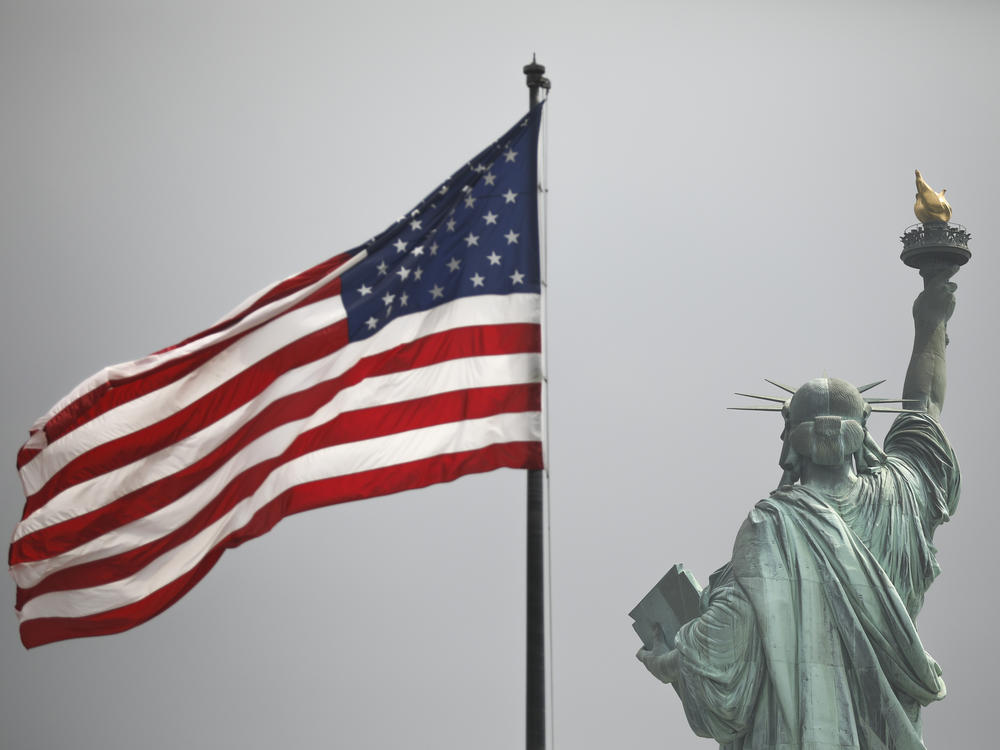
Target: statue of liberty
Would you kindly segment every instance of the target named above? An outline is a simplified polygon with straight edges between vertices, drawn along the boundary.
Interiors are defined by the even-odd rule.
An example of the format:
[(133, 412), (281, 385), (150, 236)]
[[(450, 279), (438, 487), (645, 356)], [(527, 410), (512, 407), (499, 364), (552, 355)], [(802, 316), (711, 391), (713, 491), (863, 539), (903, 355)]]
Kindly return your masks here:
[(773, 383), (788, 393), (783, 397), (755, 396), (775, 403), (758, 409), (778, 411), (783, 415), (780, 486), (754, 507), (736, 536), (731, 560), (712, 575), (695, 617), (679, 628), (671, 642), (660, 633), (636, 655), (655, 677), (674, 686), (694, 733), (717, 740), (725, 750), (923, 750), (919, 710), (946, 695), (940, 667), (923, 648), (914, 624), (927, 590), (939, 571), (932, 539), (935, 529), (953, 515), (959, 498), (959, 468), (940, 422), (946, 387), (946, 328), (955, 306), (955, 284), (950, 281), (959, 266), (925, 254), (922, 260), (925, 288), (913, 303), (914, 345), (903, 387), (900, 412), (887, 434), (883, 452), (867, 432), (868, 415), (894, 400), (866, 398), (864, 393), (878, 383), (857, 387), (836, 378), (816, 378), (795, 389)]

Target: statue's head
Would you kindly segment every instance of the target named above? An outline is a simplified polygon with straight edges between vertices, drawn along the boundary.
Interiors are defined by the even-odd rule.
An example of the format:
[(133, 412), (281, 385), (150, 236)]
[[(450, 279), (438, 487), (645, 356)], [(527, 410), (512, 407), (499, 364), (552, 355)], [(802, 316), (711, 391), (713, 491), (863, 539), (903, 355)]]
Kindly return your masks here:
[(782, 397), (737, 393), (739, 395), (771, 402), (769, 406), (730, 407), (739, 410), (781, 412), (785, 423), (781, 436), (783, 443), (779, 464), (784, 471), (780, 485), (792, 485), (800, 479), (803, 462), (807, 460), (817, 465), (836, 466), (853, 460), (855, 469), (860, 473), (874, 472), (886, 461), (886, 456), (867, 431), (867, 420), (872, 412), (921, 413), (909, 408), (885, 408), (884, 404), (913, 402), (906, 399), (881, 398), (869, 399), (861, 394), (885, 382), (881, 380), (857, 388), (848, 382), (834, 378), (816, 378), (795, 389), (771, 380), (766, 381), (790, 395)]
[(785, 421), (782, 455), (779, 463), (786, 472), (799, 473), (801, 459), (806, 458), (816, 464), (825, 466), (838, 465), (850, 460), (861, 451), (866, 439), (866, 422), (872, 410), (857, 388), (845, 381), (834, 378), (817, 378), (807, 382), (795, 391), (782, 410)]

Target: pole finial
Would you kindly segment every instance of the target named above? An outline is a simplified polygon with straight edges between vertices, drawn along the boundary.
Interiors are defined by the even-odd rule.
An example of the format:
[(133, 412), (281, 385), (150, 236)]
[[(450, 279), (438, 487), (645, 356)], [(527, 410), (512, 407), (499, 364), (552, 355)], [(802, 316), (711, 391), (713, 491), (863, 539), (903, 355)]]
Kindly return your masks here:
[(523, 72), (526, 77), (526, 84), (531, 91), (533, 101), (536, 100), (538, 89), (550, 90), (551, 84), (548, 78), (544, 77), (545, 70), (545, 66), (537, 62), (535, 53), (533, 53), (533, 57), (531, 62), (523, 67)]

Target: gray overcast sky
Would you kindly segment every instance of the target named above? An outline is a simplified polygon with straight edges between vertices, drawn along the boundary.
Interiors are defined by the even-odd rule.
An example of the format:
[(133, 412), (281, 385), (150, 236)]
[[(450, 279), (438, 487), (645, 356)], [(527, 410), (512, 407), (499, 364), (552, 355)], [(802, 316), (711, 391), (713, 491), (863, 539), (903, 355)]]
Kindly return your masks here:
[[(989, 747), (995, 736), (995, 538), (1000, 512), (995, 496), (998, 236), (996, 201), (1000, 5), (988, 2), (811, 3), (541, 2), (17, 2), (0, 5), (0, 246), (2, 253), (2, 528), (12, 532), (24, 503), (13, 460), (30, 424), (78, 382), (104, 365), (142, 356), (202, 329), (258, 288), (371, 237), (512, 123), (527, 106), (521, 67), (536, 50), (554, 82), (549, 115), (549, 359), (555, 747), (713, 747), (691, 735), (674, 692), (653, 680), (632, 656), (639, 645), (625, 614), (670, 565), (681, 560), (702, 580), (727, 558), (742, 517), (778, 482), (778, 419), (726, 411), (736, 390), (768, 391), (763, 377), (795, 384), (825, 373), (858, 382), (889, 378), (876, 395), (898, 395), (911, 344), (910, 306), (920, 279), (898, 261), (900, 235), (913, 218), (914, 167), (953, 201), (954, 218), (972, 231), (973, 262), (959, 273), (944, 421), (964, 467), (964, 493), (957, 517), (936, 536), (944, 573), (929, 593), (919, 624), (924, 645), (943, 666), (950, 696), (923, 713), (928, 748)], [(504, 470), (418, 491), (286, 518), (271, 534), (227, 553), (208, 577), (166, 613), (129, 633), (24, 650), (18, 641), (11, 580), (0, 584), (0, 746), (17, 750), (76, 748), (514, 748), (523, 744), (524, 476)]]

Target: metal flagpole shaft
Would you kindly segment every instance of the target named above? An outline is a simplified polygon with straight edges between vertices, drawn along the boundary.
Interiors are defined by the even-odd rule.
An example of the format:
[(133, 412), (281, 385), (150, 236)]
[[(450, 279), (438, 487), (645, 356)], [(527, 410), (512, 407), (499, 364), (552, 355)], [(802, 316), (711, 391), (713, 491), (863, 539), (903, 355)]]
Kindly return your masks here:
[(527, 475), (527, 540), (526, 643), (526, 750), (546, 750), (545, 657), (544, 567), (543, 470), (528, 470)]
[[(546, 741), (545, 568), (544, 502), (544, 470), (529, 470), (527, 474), (526, 583), (526, 750), (546, 750)], [(533, 55), (533, 61), (523, 68), (529, 90), (529, 103), (532, 107), (539, 102), (539, 88), (549, 89), (549, 80), (543, 77), (546, 67), (537, 63)]]

